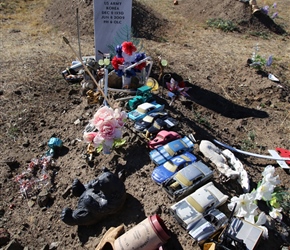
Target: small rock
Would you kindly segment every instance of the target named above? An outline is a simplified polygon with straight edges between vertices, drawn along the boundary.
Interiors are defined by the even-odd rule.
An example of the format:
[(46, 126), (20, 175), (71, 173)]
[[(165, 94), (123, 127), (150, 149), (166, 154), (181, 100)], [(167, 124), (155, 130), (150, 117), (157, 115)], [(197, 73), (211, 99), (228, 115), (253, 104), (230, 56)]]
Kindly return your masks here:
[(71, 192), (71, 188), (69, 185), (63, 193), (62, 196), (65, 200), (70, 194)]
[(73, 123), (76, 125), (80, 124), (81, 120), (80, 122), (80, 119), (78, 119)]
[(47, 190), (43, 190), (38, 194), (37, 201), (38, 205), (41, 207), (46, 207), (51, 197), (49, 192)]
[(33, 207), (35, 205), (35, 201), (31, 200), (29, 200), (28, 203), (29, 208)]
[(52, 242), (49, 247), (49, 250), (53, 250), (57, 249), (60, 244), (60, 242)]

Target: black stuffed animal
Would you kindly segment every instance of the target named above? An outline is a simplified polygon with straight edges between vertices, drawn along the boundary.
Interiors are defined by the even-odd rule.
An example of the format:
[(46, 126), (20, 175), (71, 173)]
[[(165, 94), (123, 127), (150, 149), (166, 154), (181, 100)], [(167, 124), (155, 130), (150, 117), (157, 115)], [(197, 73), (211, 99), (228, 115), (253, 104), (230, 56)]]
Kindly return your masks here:
[(62, 210), (61, 217), (62, 221), (67, 224), (72, 226), (75, 225), (90, 225), (95, 224), (109, 215), (117, 212), (121, 209), (125, 202), (126, 198), (126, 191), (124, 183), (114, 174), (105, 168), (102, 174), (95, 179), (84, 185), (77, 179), (75, 179), (72, 185), (72, 192), (74, 196), (80, 197), (79, 199), (77, 208), (73, 210), (69, 208), (65, 208)]

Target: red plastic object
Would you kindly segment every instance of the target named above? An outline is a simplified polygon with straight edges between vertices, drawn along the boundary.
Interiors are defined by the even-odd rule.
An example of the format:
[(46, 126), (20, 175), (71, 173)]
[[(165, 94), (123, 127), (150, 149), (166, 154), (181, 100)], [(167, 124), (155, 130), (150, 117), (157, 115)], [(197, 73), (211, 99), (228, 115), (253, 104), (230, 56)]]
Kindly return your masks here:
[(154, 231), (163, 242), (164, 243), (168, 242), (167, 241), (170, 237), (168, 229), (167, 230), (166, 226), (161, 218), (156, 214), (152, 216), (147, 217), (149, 218), (149, 221)]
[[(276, 148), (275, 150), (278, 152), (281, 157), (289, 158), (290, 156), (290, 150), (287, 150), (283, 148)], [(290, 164), (290, 160), (289, 160), (285, 162), (288, 164)]]

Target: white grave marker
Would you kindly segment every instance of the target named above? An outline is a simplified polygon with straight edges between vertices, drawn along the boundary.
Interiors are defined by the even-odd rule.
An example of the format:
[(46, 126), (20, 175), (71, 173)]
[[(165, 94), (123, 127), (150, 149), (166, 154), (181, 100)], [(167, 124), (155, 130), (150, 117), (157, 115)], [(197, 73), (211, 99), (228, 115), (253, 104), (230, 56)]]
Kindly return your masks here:
[(94, 0), (94, 28), (95, 44), (95, 48), (96, 60), (99, 60), (103, 56), (97, 51), (101, 51), (103, 53), (108, 53), (109, 51), (108, 46), (113, 44), (118, 32), (125, 27), (129, 27), (131, 30), (132, 8), (132, 0)]

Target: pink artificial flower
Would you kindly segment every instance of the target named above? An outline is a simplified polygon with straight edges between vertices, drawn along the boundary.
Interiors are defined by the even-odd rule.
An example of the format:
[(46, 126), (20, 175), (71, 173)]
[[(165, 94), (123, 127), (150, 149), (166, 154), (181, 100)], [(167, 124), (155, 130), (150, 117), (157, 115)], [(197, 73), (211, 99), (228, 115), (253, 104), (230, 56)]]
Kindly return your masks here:
[(114, 111), (114, 116), (117, 121), (118, 125), (116, 126), (120, 127), (123, 127), (127, 117), (127, 113), (125, 111), (121, 111), (121, 108), (116, 108)]
[(94, 137), (93, 142), (94, 147), (96, 147), (96, 148), (101, 144), (103, 143), (104, 139), (101, 135), (101, 133), (97, 132), (96, 136)]
[(97, 134), (97, 132), (85, 132), (83, 136), (84, 141), (88, 143), (92, 143)]
[(99, 127), (102, 122), (112, 119), (114, 119), (114, 113), (113, 109), (106, 106), (100, 108), (95, 114), (93, 118), (93, 119), (89, 122), (96, 126), (96, 127), (99, 131)]
[(104, 138), (105, 142), (107, 140), (112, 140), (121, 138), (121, 131), (122, 130), (118, 129), (118, 124), (117, 120), (113, 119), (111, 120), (104, 121), (100, 126), (99, 129), (100, 136)]

